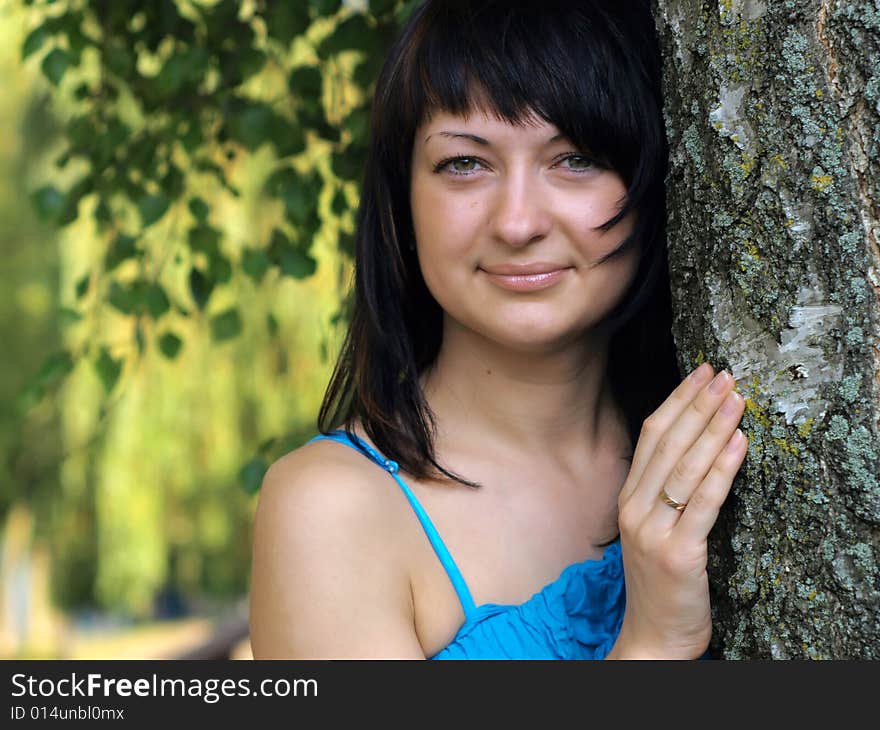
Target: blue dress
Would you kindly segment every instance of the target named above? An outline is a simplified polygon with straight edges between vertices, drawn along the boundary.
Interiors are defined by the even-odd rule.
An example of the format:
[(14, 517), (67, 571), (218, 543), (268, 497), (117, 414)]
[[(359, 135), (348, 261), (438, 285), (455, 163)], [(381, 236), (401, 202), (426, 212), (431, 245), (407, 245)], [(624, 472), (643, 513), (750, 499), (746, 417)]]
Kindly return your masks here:
[[(464, 610), (465, 621), (452, 641), (430, 659), (603, 659), (610, 651), (620, 631), (625, 609), (625, 581), (619, 537), (607, 546), (601, 559), (574, 563), (563, 570), (559, 577), (524, 602), (516, 605), (488, 603), (476, 607), (464, 579), (431, 521), (411, 490), (399, 476), (397, 463), (385, 458), (362, 439), (354, 436), (367, 456), (390, 473), (400, 486), (416, 514), (433, 548), (450, 579)], [(326, 435), (319, 435), (310, 440), (331, 439), (361, 451), (343, 430), (335, 430)]]

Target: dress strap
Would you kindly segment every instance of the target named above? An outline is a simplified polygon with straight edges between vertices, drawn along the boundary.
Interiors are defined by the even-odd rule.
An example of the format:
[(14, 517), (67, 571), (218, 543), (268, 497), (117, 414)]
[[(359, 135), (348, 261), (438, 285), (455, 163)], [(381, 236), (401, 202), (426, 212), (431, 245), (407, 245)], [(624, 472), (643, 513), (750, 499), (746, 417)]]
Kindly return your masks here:
[(410, 488), (398, 475), (399, 465), (394, 460), (386, 459), (362, 439), (353, 434), (353, 441), (344, 430), (337, 429), (326, 434), (319, 434), (306, 443), (322, 439), (330, 439), (347, 445), (359, 451), (390, 473), (400, 486), (423, 528), (435, 552), (448, 575), (462, 605), (466, 619), (470, 618), (476, 607), (467, 585), (448, 550), (425, 510), (418, 501)]

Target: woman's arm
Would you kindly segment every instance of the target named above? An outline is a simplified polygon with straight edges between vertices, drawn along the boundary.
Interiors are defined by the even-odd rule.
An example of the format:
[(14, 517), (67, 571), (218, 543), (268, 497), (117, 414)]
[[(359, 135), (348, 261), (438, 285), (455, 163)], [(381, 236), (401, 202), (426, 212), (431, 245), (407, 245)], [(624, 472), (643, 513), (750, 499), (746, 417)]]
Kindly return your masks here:
[(415, 631), (409, 576), (399, 550), (395, 554), (392, 524), (361, 474), (343, 464), (317, 460), (314, 449), (303, 447), (274, 463), (264, 477), (255, 518), (250, 600), (251, 646), (255, 659), (274, 658), (425, 658)]

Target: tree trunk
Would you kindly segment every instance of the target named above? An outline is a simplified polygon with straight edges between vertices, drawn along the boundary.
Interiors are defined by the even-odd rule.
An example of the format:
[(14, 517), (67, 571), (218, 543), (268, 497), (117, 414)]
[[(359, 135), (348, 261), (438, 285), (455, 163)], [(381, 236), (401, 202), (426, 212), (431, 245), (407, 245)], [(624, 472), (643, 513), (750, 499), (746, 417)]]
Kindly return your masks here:
[(712, 654), (725, 658), (880, 658), (880, 574), (878, 570), (880, 504), (880, 178), (880, 2), (821, 0), (652, 0), (664, 55), (664, 111), (670, 148), (668, 241), (675, 338), (683, 373), (703, 359), (732, 371), (748, 406), (741, 426), (750, 439), (749, 453), (711, 536), (709, 568), (714, 616)]

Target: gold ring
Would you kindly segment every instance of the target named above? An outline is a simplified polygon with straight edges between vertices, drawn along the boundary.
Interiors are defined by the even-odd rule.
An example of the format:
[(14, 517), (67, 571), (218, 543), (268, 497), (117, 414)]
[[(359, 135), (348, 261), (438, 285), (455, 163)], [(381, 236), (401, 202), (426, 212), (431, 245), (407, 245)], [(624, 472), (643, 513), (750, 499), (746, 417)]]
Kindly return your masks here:
[(680, 512), (684, 510), (688, 503), (681, 503), (674, 499), (669, 496), (663, 487), (660, 492), (659, 497), (664, 503)]

